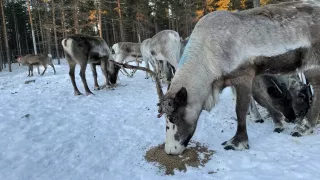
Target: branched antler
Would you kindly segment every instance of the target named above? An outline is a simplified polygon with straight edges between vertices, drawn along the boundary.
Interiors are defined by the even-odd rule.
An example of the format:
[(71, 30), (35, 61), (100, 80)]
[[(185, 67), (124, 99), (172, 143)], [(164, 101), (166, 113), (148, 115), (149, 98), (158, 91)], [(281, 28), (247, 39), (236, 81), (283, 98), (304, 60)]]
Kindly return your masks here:
[[(149, 73), (154, 77), (155, 77), (156, 86), (157, 90), (158, 98), (159, 98), (159, 102), (161, 102), (162, 98), (163, 98), (164, 94), (162, 90), (160, 80), (156, 73), (149, 69), (144, 67), (135, 66), (127, 64), (120, 63), (113, 60), (109, 60), (111, 61), (118, 65), (119, 66), (124, 68), (140, 70), (145, 71)], [(158, 118), (161, 113), (162, 116), (161, 112), (162, 110), (161, 111), (161, 106), (159, 106), (159, 112), (160, 114), (159, 113)], [(156, 104), (158, 105), (161, 103)]]

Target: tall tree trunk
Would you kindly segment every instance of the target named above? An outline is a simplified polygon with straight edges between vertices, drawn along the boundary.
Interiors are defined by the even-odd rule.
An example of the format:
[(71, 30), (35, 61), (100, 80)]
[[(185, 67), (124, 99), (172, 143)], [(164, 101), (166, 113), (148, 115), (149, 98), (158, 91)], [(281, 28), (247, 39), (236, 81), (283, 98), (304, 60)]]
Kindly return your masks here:
[[(1, 52), (3, 52), (2, 49), (2, 43), (0, 43), (0, 70), (1, 72), (4, 67), (3, 53)], [(1, 33), (0, 36), (0, 42), (2, 42), (1, 39), (2, 41), (1, 37)]]
[(254, 3), (254, 7), (259, 7), (260, 5), (260, 0), (254, 0), (253, 5)]
[(113, 40), (114, 40), (113, 44), (117, 42), (115, 29), (113, 19), (112, 20), (112, 26), (113, 36)]
[(60, 64), (60, 59), (58, 45), (57, 34), (56, 30), (55, 15), (55, 7), (54, 0), (50, 0), (52, 1), (52, 16), (53, 24), (54, 36), (55, 42), (56, 54), (58, 61), (59, 66)]
[[(46, 39), (48, 51), (48, 54), (52, 54), (51, 45), (51, 37), (50, 28), (48, 27), (46, 27)], [(45, 22), (48, 22), (49, 18), (48, 20), (48, 14), (47, 9), (46, 7), (44, 14), (45, 12)], [(46, 5), (47, 7), (47, 4)]]
[(120, 33), (120, 38), (122, 42), (124, 42), (126, 38), (125, 37), (124, 33), (123, 22), (121, 12), (120, 0), (117, 0), (117, 4), (118, 8), (117, 6), (118, 10), (119, 21)]
[(21, 55), (21, 49), (20, 36), (17, 25), (17, 21), (15, 12), (15, 8), (12, 8), (14, 22), (15, 34), (16, 43), (18, 51), (17, 55), (18, 54), (20, 57)]
[(4, 1), (0, 0), (0, 8), (2, 16), (2, 23), (3, 33), (5, 44), (7, 59), (9, 70), (9, 72), (12, 72), (11, 65), (11, 58), (9, 46), (8, 41), (6, 26), (6, 22), (4, 13), (3, 2)]
[(79, 25), (78, 10), (78, 0), (74, 0), (73, 3), (74, 7), (73, 8), (74, 22), (75, 33), (78, 34), (79, 32)]
[(39, 29), (37, 22), (36, 24), (36, 20), (34, 26), (35, 31), (36, 41), (37, 42), (39, 43), (39, 51), (38, 49), (39, 53), (43, 52), (41, 50), (40, 42)]
[(36, 44), (34, 31), (33, 26), (32, 19), (32, 15), (30, 7), (30, 0), (27, 0), (27, 4), (29, 16), (30, 23), (31, 27), (32, 35), (33, 42), (34, 54), (37, 54), (37, 49)]
[(108, 44), (110, 44), (109, 33), (109, 29), (106, 21), (104, 21), (104, 25), (105, 29), (104, 27), (105, 31), (105, 37)]
[(63, 38), (64, 38), (66, 37), (65, 32), (66, 34), (65, 30), (66, 32), (65, 27), (65, 19), (64, 4), (64, 0), (61, 0), (61, 25)]
[(203, 12), (203, 16), (207, 14), (207, 0), (202, 0), (202, 6)]
[(24, 37), (25, 35), (26, 48), (26, 52), (22, 53), (25, 54), (29, 54), (29, 50), (28, 37), (27, 33), (26, 28), (22, 28), (24, 29), (24, 35), (25, 33)]
[(44, 38), (45, 40), (44, 36), (42, 23), (40, 15), (40, 11), (39, 8), (37, 12), (38, 12), (39, 23), (40, 27), (40, 31), (42, 43), (41, 42), (42, 46), (42, 51), (45, 52), (46, 46), (45, 48), (45, 43)]
[(99, 36), (102, 37), (102, 23), (101, 8), (101, 1), (99, 0), (97, 2), (98, 4), (97, 8), (98, 6), (98, 26)]

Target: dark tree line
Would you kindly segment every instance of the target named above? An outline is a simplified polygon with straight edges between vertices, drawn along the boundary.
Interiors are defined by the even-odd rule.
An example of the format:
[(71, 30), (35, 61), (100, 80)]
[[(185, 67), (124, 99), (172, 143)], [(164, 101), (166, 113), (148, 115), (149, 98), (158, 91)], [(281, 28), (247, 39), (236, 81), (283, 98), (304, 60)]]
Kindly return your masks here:
[(80, 33), (90, 35), (97, 35), (103, 37), (110, 46), (115, 43), (121, 41), (140, 42), (147, 38), (151, 37), (156, 33), (165, 29), (172, 29), (178, 32), (182, 38), (188, 37), (197, 21), (204, 15), (210, 12), (218, 10), (241, 10), (251, 8), (258, 3), (262, 5), (279, 2), (281, 0), (175, 0), (0, 0), (1, 31), (0, 38), (0, 72), (5, 65), (5, 62), (14, 61), (14, 56), (19, 56), (34, 53), (51, 53), (53, 57), (58, 59), (58, 64), (63, 54), (61, 40), (67, 36), (76, 33)]

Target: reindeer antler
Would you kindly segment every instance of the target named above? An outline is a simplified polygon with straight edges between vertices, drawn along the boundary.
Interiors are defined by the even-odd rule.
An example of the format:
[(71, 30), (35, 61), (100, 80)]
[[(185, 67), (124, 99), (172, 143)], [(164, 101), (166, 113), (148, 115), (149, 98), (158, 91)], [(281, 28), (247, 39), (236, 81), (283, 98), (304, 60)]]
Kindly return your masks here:
[(157, 103), (157, 106), (159, 106), (158, 113), (159, 111), (158, 118), (160, 118), (164, 113), (162, 112), (161, 103), (161, 102), (164, 96), (164, 94), (162, 90), (160, 80), (156, 73), (151, 70), (148, 68), (136, 66), (131, 65), (127, 64), (120, 63), (113, 60), (109, 60), (111, 61), (118, 65), (118, 66), (130, 69), (133, 69), (145, 71), (149, 73), (153, 76), (155, 77), (155, 81), (157, 90), (158, 97), (159, 99), (159, 103)]

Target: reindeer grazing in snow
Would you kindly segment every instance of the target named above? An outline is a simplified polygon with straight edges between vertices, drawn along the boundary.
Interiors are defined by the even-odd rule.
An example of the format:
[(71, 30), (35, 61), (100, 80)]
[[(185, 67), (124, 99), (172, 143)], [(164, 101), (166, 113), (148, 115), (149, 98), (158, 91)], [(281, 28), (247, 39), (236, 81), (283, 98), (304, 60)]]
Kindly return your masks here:
[(246, 126), (246, 114), (249, 106), (252, 93), (252, 81), (255, 76), (261, 74), (291, 73), (299, 69), (304, 72), (314, 89), (314, 97), (306, 118), (301, 121), (293, 130), (292, 136), (300, 136), (312, 133), (317, 120), (320, 109), (320, 10), (319, 3), (298, 1), (294, 2), (270, 5), (243, 11), (237, 13), (224, 11), (218, 11), (208, 14), (200, 19), (193, 31), (179, 63), (178, 69), (174, 76), (169, 89), (159, 102), (159, 117), (166, 113), (166, 136), (165, 151), (169, 154), (181, 154), (194, 134), (199, 116), (202, 110), (211, 110), (218, 99), (218, 95), (224, 87), (234, 85), (237, 96), (236, 105), (236, 111), (238, 122), (237, 130), (235, 136), (222, 144), (225, 149), (240, 150), (249, 148)]
[(105, 85), (106, 87), (110, 86), (114, 86), (116, 83), (118, 74), (120, 67), (113, 62), (113, 58), (110, 50), (107, 44), (102, 38), (98, 37), (88, 36), (79, 34), (75, 34), (68, 37), (62, 40), (62, 44), (65, 54), (67, 60), (70, 68), (69, 73), (72, 83), (74, 90), (74, 95), (79, 95), (81, 94), (76, 85), (74, 73), (76, 64), (80, 64), (80, 76), (84, 86), (86, 93), (86, 95), (93, 94), (88, 87), (85, 76), (85, 71), (88, 63), (90, 63), (93, 72), (95, 87), (95, 89), (100, 89), (97, 80), (96, 65), (100, 65), (103, 73), (105, 77)]
[[(249, 108), (250, 115), (252, 119), (256, 122), (262, 123), (263, 121), (260, 114), (254, 101), (267, 109), (271, 116), (275, 125), (274, 131), (279, 133), (284, 130), (283, 123), (287, 117), (288, 121), (294, 121), (298, 122), (302, 120), (305, 116), (309, 108), (309, 103), (312, 96), (308, 85), (304, 84), (300, 80), (297, 75), (269, 75), (266, 74), (257, 76), (253, 79), (252, 86), (252, 95), (251, 102)], [(235, 95), (234, 88), (232, 88), (233, 95), (234, 93)]]
[[(126, 42), (120, 42), (113, 45), (112, 48), (115, 53), (114, 58), (116, 62), (123, 63), (128, 63), (134, 61), (136, 62), (137, 66), (139, 66), (139, 60), (142, 56), (140, 49), (140, 43)], [(123, 67), (122, 69), (126, 74), (127, 76), (132, 77), (136, 70), (134, 70), (131, 72), (131, 76)]]
[[(141, 51), (143, 58), (144, 62), (146, 63), (146, 67), (149, 68), (149, 63), (151, 64), (158, 75), (160, 75), (160, 69), (162, 69), (164, 74), (167, 76), (167, 81), (171, 81), (172, 75), (171, 68), (167, 65), (167, 61), (175, 70), (177, 67), (178, 63), (180, 59), (180, 37), (178, 33), (172, 30), (163, 30), (158, 33), (151, 38), (144, 40), (141, 44)], [(159, 61), (163, 61), (161, 66)], [(146, 78), (148, 78), (148, 74), (146, 74)]]
[(56, 73), (52, 60), (51, 55), (39, 54), (35, 55), (33, 54), (29, 54), (21, 57), (18, 57), (17, 60), (18, 62), (24, 65), (28, 65), (28, 76), (33, 76), (33, 67), (34, 65), (38, 67), (38, 74), (40, 74), (39, 69), (39, 65), (41, 65), (44, 67), (44, 71), (41, 74), (41, 76), (44, 75), (44, 74), (47, 69), (47, 65), (49, 65), (53, 68), (54, 72), (55, 75)]

